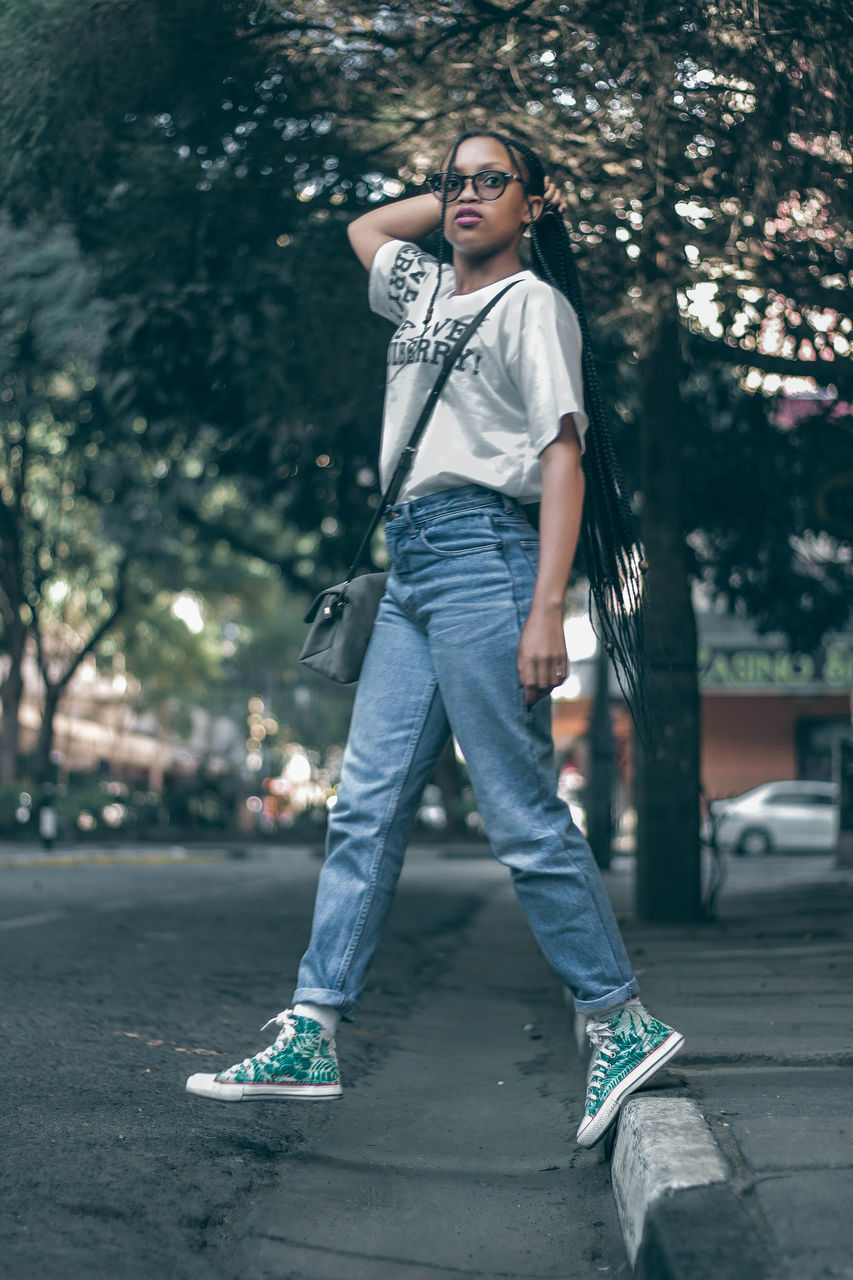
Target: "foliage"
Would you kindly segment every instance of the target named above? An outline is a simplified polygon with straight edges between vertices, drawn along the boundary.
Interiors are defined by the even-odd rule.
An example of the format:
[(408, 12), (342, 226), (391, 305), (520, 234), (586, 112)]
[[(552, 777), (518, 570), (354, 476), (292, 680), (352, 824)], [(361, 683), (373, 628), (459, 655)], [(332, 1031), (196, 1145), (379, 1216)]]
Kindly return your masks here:
[[(103, 270), (102, 288), (118, 306), (103, 371), (114, 414), (136, 417), (167, 457), (180, 498), (179, 515), (213, 546), (219, 539), (275, 563), (293, 587), (312, 587), (345, 561), (363, 524), (364, 498), (374, 484), (380, 328), (349, 316), (364, 284), (344, 245), (343, 222), (367, 202), (405, 185), (416, 191), (455, 130), (480, 124), (522, 134), (537, 146), (565, 187), (582, 276), (604, 346), (621, 346), (617, 419), (632, 429), (631, 378), (670, 299), (677, 296), (685, 353), (695, 368), (718, 367), (715, 381), (743, 426), (754, 417), (738, 387), (750, 377), (801, 375), (845, 393), (851, 385), (845, 291), (851, 241), (847, 224), (849, 13), (845, 3), (800, 9), (786, 0), (748, 12), (736, 5), (654, 3), (626, 13), (585, 2), (559, 7), (532, 0), (506, 8), (481, 0), (366, 10), (348, 0), (313, 0), (289, 12), (269, 3), (56, 3), (34, 24), (19, 1), (9, 7), (14, 57), (0, 119), (12, 163), (4, 196), (16, 209), (70, 217)], [(729, 502), (714, 509), (713, 521), (744, 566), (760, 566), (768, 539)], [(709, 505), (699, 494), (686, 519), (699, 540)], [(732, 573), (712, 576), (732, 598), (753, 607)]]
[[(46, 772), (55, 708), (65, 688), (88, 654), (117, 648), (109, 633), (123, 619), (126, 659), (143, 669), (147, 652), (151, 658), (147, 693), (152, 700), (193, 692), (202, 702), (201, 688), (214, 677), (219, 655), (192, 635), (170, 612), (181, 583), (216, 599), (217, 591), (251, 576), (251, 569), (238, 570), (231, 556), (201, 546), (177, 514), (183, 493), (157, 440), (149, 438), (139, 419), (115, 419), (105, 403), (95, 370), (109, 331), (110, 308), (97, 296), (97, 278), (66, 227), (44, 232), (32, 223), (16, 228), (6, 220), (0, 228), (0, 286), (5, 303), (0, 334), (0, 612), (3, 645), (9, 664), (5, 685), (20, 690), (20, 669), (28, 638), (32, 641), (46, 689), (37, 774)], [(13, 736), (18, 710), (10, 696), (4, 709), (4, 733)], [(14, 774), (14, 741), (4, 762), (7, 775)], [(189, 451), (180, 464), (189, 471), (194, 457)]]
[[(780, 406), (772, 399), (757, 393), (744, 402), (729, 378), (712, 376), (706, 371), (695, 374), (688, 402), (695, 413), (688, 438), (687, 483), (697, 528), (690, 536), (695, 576), (734, 609), (749, 614), (761, 629), (787, 633), (796, 647), (807, 650), (817, 647), (828, 632), (841, 631), (849, 624), (851, 564), (849, 498), (853, 482), (853, 426), (848, 407), (800, 401)], [(847, 508), (838, 500), (845, 493)]]
[(352, 707), (353, 689), (327, 681), (298, 664), (298, 655), (304, 638), (303, 605), (280, 581), (272, 580), (250, 601), (235, 596), (231, 602), (230, 619), (225, 628), (232, 652), (226, 663), (227, 681), (231, 696), (236, 698), (240, 718), (245, 718), (249, 700), (258, 696), (264, 701), (266, 713), (274, 716), (279, 725), (270, 744), (279, 752), (289, 743), (300, 743), (306, 748), (322, 752), (332, 743), (341, 743), (345, 738)]
[(92, 395), (96, 384), (86, 367), (104, 344), (106, 309), (96, 296), (92, 267), (82, 261), (74, 238), (64, 226), (43, 235), (34, 227), (13, 228), (4, 217), (0, 223), (0, 290), (5, 303), (0, 318), (0, 564), (0, 641), (8, 660), (3, 682), (3, 739), (0, 772), (6, 781), (15, 773), (22, 665), (28, 638), (33, 636), (44, 673), (67, 645), (69, 629), (82, 622), (84, 638), (77, 644), (71, 667), (80, 661), (113, 609), (119, 586), (121, 554), (104, 542), (98, 512), (80, 491), (80, 468), (86, 469), (96, 449)]
[[(308, 209), (298, 198), (303, 173), (322, 169), (327, 157), (326, 85), (311, 82), (295, 61), (283, 74), (268, 69), (261, 44), (243, 41), (226, 6), (200, 6), (194, 2), (143, 4), (121, 1), (111, 6), (58, 4), (30, 54), (8, 79), (8, 101), (27, 100), (28, 111), (5, 112), (6, 140), (17, 158), (3, 194), (14, 210), (72, 217), (83, 245), (101, 264), (103, 292), (113, 300), (115, 320), (102, 368), (102, 383), (113, 417), (136, 421), (148, 447), (160, 446), (180, 514), (210, 545), (221, 539), (275, 563), (295, 587), (313, 589), (321, 566), (339, 568), (363, 526), (366, 494), (374, 485), (381, 384), (381, 326), (348, 322), (339, 303), (363, 291), (363, 276), (347, 247), (340, 212)], [(239, 161), (248, 139), (267, 152), (251, 175)], [(295, 555), (284, 526), (309, 538)], [(327, 521), (322, 538), (317, 534), (319, 509)], [(327, 377), (331, 352), (339, 378)]]

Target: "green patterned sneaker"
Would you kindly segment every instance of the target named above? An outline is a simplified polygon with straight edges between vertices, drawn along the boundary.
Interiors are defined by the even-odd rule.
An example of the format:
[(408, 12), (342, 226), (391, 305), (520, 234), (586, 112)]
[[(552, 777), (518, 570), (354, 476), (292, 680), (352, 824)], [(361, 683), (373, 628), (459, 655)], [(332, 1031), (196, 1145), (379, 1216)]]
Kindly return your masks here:
[(257, 1099), (318, 1098), (336, 1098), (343, 1095), (334, 1039), (314, 1020), (285, 1010), (267, 1023), (262, 1030), (274, 1024), (280, 1028), (277, 1038), (267, 1049), (218, 1074), (196, 1074), (187, 1079), (186, 1092), (202, 1097), (231, 1102)]
[(584, 1147), (591, 1147), (600, 1140), (614, 1122), (625, 1099), (658, 1071), (683, 1047), (684, 1039), (680, 1033), (653, 1018), (640, 1003), (621, 1009), (610, 1017), (588, 1018), (586, 1029), (594, 1050), (589, 1069), (584, 1117), (577, 1132), (577, 1142)]

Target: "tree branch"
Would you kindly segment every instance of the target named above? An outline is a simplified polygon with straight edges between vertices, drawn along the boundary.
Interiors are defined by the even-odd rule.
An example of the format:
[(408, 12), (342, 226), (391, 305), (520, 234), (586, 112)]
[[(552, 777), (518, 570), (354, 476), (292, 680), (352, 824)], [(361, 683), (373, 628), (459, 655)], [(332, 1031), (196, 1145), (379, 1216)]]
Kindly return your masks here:
[(771, 373), (786, 377), (811, 377), (821, 386), (835, 385), (840, 396), (853, 395), (853, 362), (836, 357), (832, 362), (820, 360), (808, 362), (730, 346), (724, 341), (706, 337), (685, 327), (690, 347), (694, 348), (699, 359), (711, 363), (719, 361), (735, 365), (749, 365), (765, 373)]
[(39, 669), (47, 689), (59, 691), (66, 687), (84, 660), (96, 647), (121, 615), (126, 606), (126, 583), (130, 560), (130, 556), (125, 556), (118, 566), (116, 589), (112, 608), (95, 629), (83, 647), (73, 656), (61, 677), (55, 681), (50, 679), (47, 669), (47, 663), (43, 648), (41, 630), (37, 616), (33, 628)]
[(241, 554), (278, 568), (289, 586), (302, 592), (308, 592), (312, 589), (305, 580), (293, 572), (290, 558), (283, 558), (270, 552), (266, 546), (253, 544), (226, 524), (205, 521), (191, 506), (183, 505), (178, 508), (178, 516), (190, 523), (210, 541), (225, 540), (233, 549)]

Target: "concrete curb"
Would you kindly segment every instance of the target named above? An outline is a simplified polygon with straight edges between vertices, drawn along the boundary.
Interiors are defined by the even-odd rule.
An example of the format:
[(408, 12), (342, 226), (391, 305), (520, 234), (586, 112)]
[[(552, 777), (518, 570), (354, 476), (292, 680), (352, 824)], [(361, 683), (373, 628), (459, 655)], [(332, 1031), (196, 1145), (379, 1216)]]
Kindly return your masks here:
[(611, 1160), (611, 1178), (626, 1247), (631, 1265), (635, 1266), (647, 1220), (659, 1200), (681, 1190), (727, 1182), (729, 1166), (718, 1147), (696, 1103), (688, 1098), (645, 1098), (635, 1095), (626, 1101), (621, 1112)]
[[(633, 1095), (623, 1105), (614, 1134), (604, 1139), (610, 1146), (611, 1180), (626, 1251), (636, 1280), (778, 1280), (779, 1273), (732, 1183), (732, 1171), (696, 1101), (686, 1096), (665, 1097), (651, 1090)], [(574, 1031), (581, 1060), (585, 1063), (589, 1054), (584, 1015), (575, 1014)]]

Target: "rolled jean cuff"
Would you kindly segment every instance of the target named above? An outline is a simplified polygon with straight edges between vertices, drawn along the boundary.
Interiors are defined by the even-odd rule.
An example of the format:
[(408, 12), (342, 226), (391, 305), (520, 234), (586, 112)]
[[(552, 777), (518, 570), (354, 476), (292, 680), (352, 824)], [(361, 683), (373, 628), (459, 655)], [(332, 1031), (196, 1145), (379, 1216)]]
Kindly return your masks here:
[(313, 1004), (333, 1008), (339, 1010), (343, 1019), (351, 1020), (356, 1003), (340, 992), (318, 988), (297, 988), (292, 997), (292, 1004)]
[(636, 978), (632, 978), (630, 982), (610, 993), (597, 999), (585, 1001), (572, 997), (575, 1009), (581, 1013), (592, 1013), (610, 1010), (624, 1004), (631, 998), (639, 995), (639, 986)]

